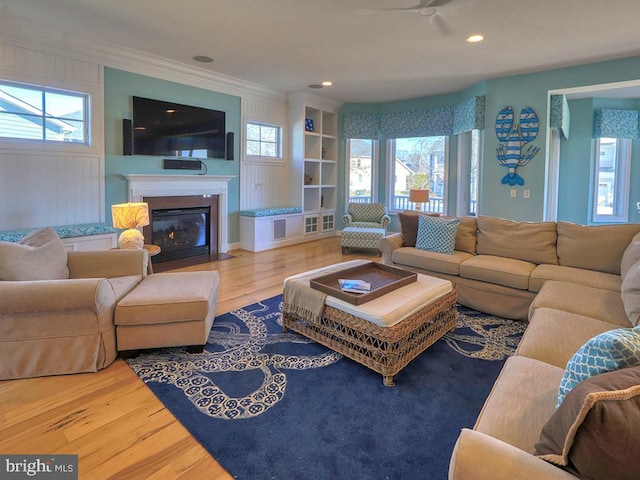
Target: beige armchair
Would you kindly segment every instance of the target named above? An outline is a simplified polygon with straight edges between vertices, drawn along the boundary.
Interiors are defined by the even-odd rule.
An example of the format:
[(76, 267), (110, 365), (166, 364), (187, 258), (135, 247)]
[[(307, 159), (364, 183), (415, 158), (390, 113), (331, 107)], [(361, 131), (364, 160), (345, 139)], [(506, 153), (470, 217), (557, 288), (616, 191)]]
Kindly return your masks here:
[(97, 371), (109, 365), (117, 356), (114, 318), (115, 304), (147, 276), (148, 252), (143, 250), (120, 250), (67, 252), (68, 279), (21, 280), (0, 280), (0, 380), (51, 375)]
[(386, 206), (382, 203), (349, 203), (347, 213), (343, 215), (344, 227), (365, 228), (380, 228), (386, 230), (390, 222), (390, 217), (386, 211)]

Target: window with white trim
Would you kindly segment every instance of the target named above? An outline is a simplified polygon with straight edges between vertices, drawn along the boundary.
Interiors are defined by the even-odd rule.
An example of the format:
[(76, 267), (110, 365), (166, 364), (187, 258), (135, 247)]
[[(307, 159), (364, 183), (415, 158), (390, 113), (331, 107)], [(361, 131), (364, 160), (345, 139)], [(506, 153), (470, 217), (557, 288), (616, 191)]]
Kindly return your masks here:
[(9, 139), (27, 141), (56, 142), (65, 142), (89, 145), (89, 117), (88, 113), (89, 95), (85, 93), (79, 93), (19, 83), (0, 81), (0, 137)]
[(448, 136), (435, 136), (433, 137), (422, 137), (395, 139), (387, 141), (388, 149), (388, 163), (390, 184), (389, 211), (415, 210), (417, 206), (409, 201), (409, 189), (429, 189), (429, 202), (419, 206), (422, 211), (442, 213), (446, 212), (445, 203), (447, 188), (448, 150)]
[(592, 222), (597, 223), (623, 223), (627, 221), (628, 215), (630, 162), (631, 154), (631, 140), (620, 138), (601, 138), (595, 140), (594, 181), (592, 191)]
[(377, 174), (378, 141), (369, 139), (347, 139), (347, 149), (348, 169), (346, 173), (348, 190), (347, 203), (373, 203), (377, 201), (376, 187), (375, 182)]
[(246, 127), (246, 155), (250, 157), (258, 157), (275, 159), (282, 157), (282, 127), (275, 125), (256, 122), (247, 122)]

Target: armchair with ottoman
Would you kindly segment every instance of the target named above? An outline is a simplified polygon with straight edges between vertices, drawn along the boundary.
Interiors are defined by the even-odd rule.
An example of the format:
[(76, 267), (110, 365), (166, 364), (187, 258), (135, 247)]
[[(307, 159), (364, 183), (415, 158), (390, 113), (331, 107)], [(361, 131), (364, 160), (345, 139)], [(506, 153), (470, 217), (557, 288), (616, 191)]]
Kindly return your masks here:
[(147, 274), (148, 254), (146, 250), (125, 250), (67, 251), (53, 228), (37, 229), (17, 243), (0, 242), (0, 380), (97, 371), (110, 365), (122, 350), (176, 346), (204, 345), (216, 312), (219, 280), (218, 272), (171, 272), (156, 274)]
[(344, 226), (341, 241), (342, 251), (345, 255), (351, 248), (366, 249), (373, 249), (380, 252), (380, 241), (386, 236), (386, 229), (390, 222), (390, 217), (386, 211), (386, 206), (382, 203), (350, 203), (347, 212), (343, 217)]

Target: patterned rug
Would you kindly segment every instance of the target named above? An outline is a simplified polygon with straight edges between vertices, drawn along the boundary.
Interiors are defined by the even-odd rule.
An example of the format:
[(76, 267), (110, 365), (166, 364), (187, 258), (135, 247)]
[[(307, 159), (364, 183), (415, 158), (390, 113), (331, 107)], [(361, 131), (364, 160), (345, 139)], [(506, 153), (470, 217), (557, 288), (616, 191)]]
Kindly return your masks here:
[(483, 403), (506, 358), (514, 352), (526, 325), (522, 322), (501, 319), (459, 307), (456, 329), (428, 349), (394, 377), (396, 387), (384, 387), (379, 374), (295, 333), (283, 333), (281, 326), (282, 296), (277, 296), (219, 316), (215, 320), (205, 352), (191, 355), (179, 348), (154, 350), (128, 360), (129, 365), (188, 430), (223, 466), (234, 478), (250, 480), (271, 479), (446, 479), (450, 455), (461, 428), (472, 427)]

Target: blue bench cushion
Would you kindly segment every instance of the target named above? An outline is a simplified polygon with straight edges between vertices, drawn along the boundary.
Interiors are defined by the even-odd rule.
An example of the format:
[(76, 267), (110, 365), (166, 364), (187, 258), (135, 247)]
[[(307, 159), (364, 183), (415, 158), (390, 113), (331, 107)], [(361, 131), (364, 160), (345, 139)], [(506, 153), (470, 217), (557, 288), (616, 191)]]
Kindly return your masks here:
[(255, 217), (272, 216), (288, 214), (301, 213), (303, 209), (300, 207), (270, 207), (272, 208), (267, 208), (247, 210), (240, 210), (240, 216), (251, 217)]
[[(117, 233), (117, 231), (110, 223), (89, 223), (85, 224), (71, 225), (52, 227), (60, 238), (67, 238), (87, 236), (113, 233)], [(17, 242), (36, 229), (31, 228), (27, 229), (9, 230), (0, 232), (0, 241)]]

